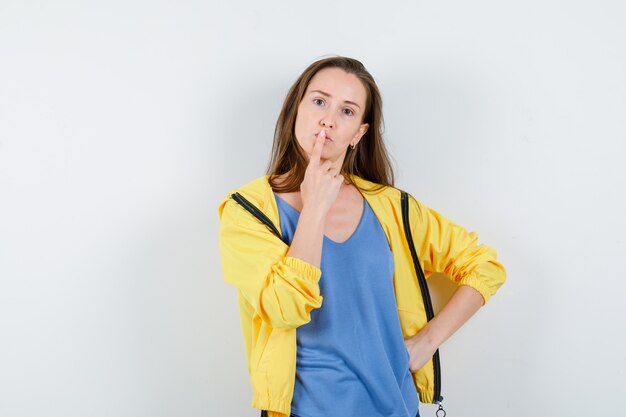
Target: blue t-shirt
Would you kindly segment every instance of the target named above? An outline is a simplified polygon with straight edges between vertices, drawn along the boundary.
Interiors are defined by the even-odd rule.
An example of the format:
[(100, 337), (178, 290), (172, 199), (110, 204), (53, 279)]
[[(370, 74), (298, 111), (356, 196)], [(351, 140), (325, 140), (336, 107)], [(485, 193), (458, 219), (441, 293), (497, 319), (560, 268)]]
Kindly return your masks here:
[[(404, 343), (397, 311), (393, 283), (394, 261), (385, 233), (367, 201), (363, 198), (363, 211), (357, 228), (345, 242), (336, 242), (324, 235), (322, 248), (320, 289), (323, 300), (321, 308), (311, 310), (311, 322), (296, 328), (297, 341), (296, 378), (292, 403), (292, 415), (300, 417), (358, 416), (377, 417), (415, 417), (418, 412), (418, 398), (409, 367), (409, 354)], [(300, 213), (275, 193), (283, 238), (291, 244)]]

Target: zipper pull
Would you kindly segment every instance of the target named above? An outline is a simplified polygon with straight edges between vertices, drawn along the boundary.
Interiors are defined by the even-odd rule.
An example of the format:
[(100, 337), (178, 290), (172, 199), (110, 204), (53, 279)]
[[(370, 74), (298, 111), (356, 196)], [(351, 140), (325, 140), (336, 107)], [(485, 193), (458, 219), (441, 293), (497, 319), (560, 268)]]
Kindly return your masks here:
[(441, 404), (439, 404), (439, 407), (437, 411), (436, 412), (436, 416), (439, 417), (444, 417), (446, 416), (446, 412)]

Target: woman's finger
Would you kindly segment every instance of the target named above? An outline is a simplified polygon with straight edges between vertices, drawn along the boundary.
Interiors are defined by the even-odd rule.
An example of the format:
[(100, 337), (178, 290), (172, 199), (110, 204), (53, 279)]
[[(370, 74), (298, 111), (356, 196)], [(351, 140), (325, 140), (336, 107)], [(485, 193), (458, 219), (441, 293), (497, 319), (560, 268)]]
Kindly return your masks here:
[(319, 164), (321, 158), (321, 154), (325, 141), (326, 134), (323, 128), (316, 137), (313, 148), (309, 164), (313, 163), (314, 164)]

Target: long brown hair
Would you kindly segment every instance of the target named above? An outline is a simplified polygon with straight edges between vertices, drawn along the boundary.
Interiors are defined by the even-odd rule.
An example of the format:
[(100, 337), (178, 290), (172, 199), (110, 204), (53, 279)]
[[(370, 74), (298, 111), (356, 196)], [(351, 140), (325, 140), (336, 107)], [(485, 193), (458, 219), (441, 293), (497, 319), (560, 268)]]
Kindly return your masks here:
[[(353, 174), (382, 186), (374, 189), (394, 185), (394, 172), (382, 136), (383, 120), (381, 95), (373, 78), (360, 61), (352, 58), (339, 56), (321, 59), (313, 63), (302, 73), (289, 90), (276, 123), (272, 150), (266, 173), (270, 177), (269, 182), (274, 191), (281, 192), (299, 191), (307, 165), (306, 154), (295, 137), (295, 124), (298, 107), (312, 78), (322, 69), (332, 67), (341, 69), (348, 73), (353, 74), (362, 82), (367, 92), (367, 100), (362, 123), (369, 123), (369, 128), (354, 150), (348, 146), (341, 170), (341, 173), (349, 184), (353, 183), (348, 174)], [(275, 177), (286, 173), (290, 173), (281, 184), (277, 184)]]

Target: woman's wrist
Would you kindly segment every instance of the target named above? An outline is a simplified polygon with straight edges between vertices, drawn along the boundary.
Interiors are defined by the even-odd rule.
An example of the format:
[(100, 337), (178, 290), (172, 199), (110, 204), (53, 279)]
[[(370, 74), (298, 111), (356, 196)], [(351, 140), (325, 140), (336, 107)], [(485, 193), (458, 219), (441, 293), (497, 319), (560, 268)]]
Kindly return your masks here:
[(423, 328), (414, 336), (419, 341), (420, 345), (433, 351), (439, 348), (439, 347), (445, 340), (445, 338), (441, 331), (437, 331), (436, 323), (433, 324), (434, 318)]

